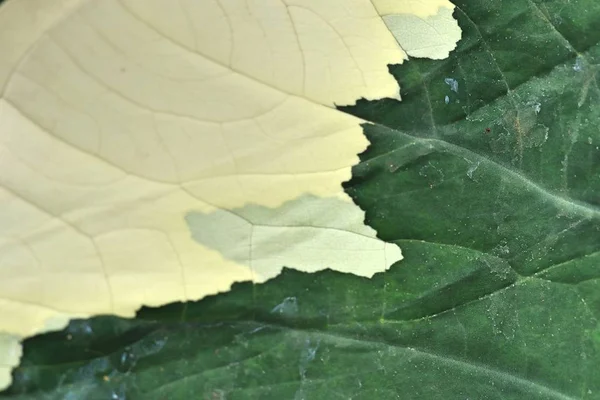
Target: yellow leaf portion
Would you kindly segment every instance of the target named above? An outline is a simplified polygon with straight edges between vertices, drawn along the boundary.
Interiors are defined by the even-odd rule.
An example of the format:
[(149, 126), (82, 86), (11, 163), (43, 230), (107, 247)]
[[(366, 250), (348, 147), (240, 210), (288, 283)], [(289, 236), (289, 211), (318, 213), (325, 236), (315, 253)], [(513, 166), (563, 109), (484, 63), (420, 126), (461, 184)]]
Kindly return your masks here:
[(373, 5), (375, 6), (380, 16), (384, 16), (396, 14), (409, 14), (422, 19), (425, 18), (436, 15), (442, 7), (452, 10), (456, 7), (448, 0), (372, 0)]
[(0, 333), (0, 383), (4, 384), (0, 388), (5, 388), (10, 384), (12, 377), (11, 375), (12, 369), (18, 365), (22, 354), (22, 351), (20, 343), (20, 338), (14, 335)]
[[(110, 313), (131, 318), (142, 305), (157, 306), (176, 301), (194, 300), (228, 290), (235, 281), (263, 282), (278, 275), (283, 265), (310, 272), (328, 268), (369, 277), (403, 258), (398, 247), (378, 240), (374, 231), (363, 224), (364, 214), (342, 190), (341, 183), (351, 177), (351, 168), (368, 144), (358, 119), (335, 110), (335, 104), (350, 104), (359, 98), (399, 97), (397, 84), (387, 70), (387, 64), (402, 62), (406, 56), (370, 0), (182, 0), (174, 3), (160, 0), (10, 0), (0, 7), (0, 52), (8, 55), (0, 60), (0, 331), (9, 339), (0, 339), (0, 372), (10, 371), (20, 354), (18, 340), (44, 331), (62, 329), (70, 319)], [(0, 387), (8, 386), (10, 375), (0, 373)]]
[(451, 16), (456, 6), (448, 0), (373, 0), (373, 4), (402, 48), (409, 56), (436, 59), (448, 58), (449, 52), (453, 50), (461, 36), (461, 31), (456, 20)]
[(406, 53), (411, 57), (438, 59), (443, 59), (449, 56), (450, 51), (454, 50), (458, 41), (461, 37), (461, 31), (456, 20), (452, 17), (452, 9), (446, 8), (440, 8), (437, 14), (425, 17), (421, 17), (411, 14), (401, 14), (387, 15), (383, 17), (386, 24)]

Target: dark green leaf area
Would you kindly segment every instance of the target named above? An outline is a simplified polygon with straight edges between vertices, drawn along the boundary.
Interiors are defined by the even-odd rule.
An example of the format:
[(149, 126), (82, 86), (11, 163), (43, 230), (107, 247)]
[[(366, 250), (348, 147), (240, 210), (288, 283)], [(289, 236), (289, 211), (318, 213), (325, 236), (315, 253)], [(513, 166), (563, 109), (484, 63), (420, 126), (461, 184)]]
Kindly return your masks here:
[(579, 0), (570, 2), (508, 1), (495, 2), (459, 1), (455, 13), (463, 30), (463, 39), (447, 60), (412, 60), (390, 69), (400, 83), (403, 101), (363, 101), (345, 110), (376, 124), (365, 127), (371, 143), (346, 190), (367, 213), (367, 220), (384, 240), (413, 239), (458, 245), (502, 257), (520, 275), (527, 276), (598, 251), (600, 246), (600, 92), (596, 78), (600, 67), (600, 30), (592, 29), (594, 18), (589, 15), (600, 15), (600, 2)]
[(438, 399), (456, 398), (555, 399), (577, 398), (581, 389), (599, 391), (600, 371), (595, 367), (600, 333), (586, 301), (572, 286), (538, 278), (519, 279), (503, 259), (453, 246), (414, 241), (402, 242), (407, 260), (370, 280), (331, 272), (307, 274), (286, 270), (283, 275), (263, 285), (239, 284), (229, 293), (186, 304), (177, 303), (163, 308), (142, 310), (134, 321), (105, 316), (71, 323), (67, 330), (34, 338), (26, 341), (24, 360), (15, 374), (15, 384), (3, 396), (16, 399), (198, 399), (393, 398)]

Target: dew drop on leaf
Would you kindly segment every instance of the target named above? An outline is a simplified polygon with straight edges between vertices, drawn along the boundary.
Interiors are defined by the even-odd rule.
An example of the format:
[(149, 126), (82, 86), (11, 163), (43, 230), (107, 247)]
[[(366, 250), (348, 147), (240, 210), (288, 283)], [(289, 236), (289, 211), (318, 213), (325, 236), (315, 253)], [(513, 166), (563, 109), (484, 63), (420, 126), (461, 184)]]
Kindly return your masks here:
[(272, 309), (270, 313), (277, 314), (288, 316), (293, 316), (297, 315), (298, 311), (298, 305), (296, 297), (287, 297), (279, 304)]

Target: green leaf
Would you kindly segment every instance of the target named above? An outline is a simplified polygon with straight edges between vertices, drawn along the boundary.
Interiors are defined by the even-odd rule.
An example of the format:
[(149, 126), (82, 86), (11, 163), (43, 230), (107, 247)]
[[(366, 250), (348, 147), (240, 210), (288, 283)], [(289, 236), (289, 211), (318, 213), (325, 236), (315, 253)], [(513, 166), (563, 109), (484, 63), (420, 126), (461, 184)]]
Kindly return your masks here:
[(263, 285), (239, 284), (229, 293), (196, 302), (142, 310), (134, 321), (108, 317), (72, 322), (65, 331), (28, 339), (21, 367), (16, 370), (14, 384), (2, 397), (13, 399), (433, 399), (600, 399), (600, 143), (599, 32), (600, 4), (596, 0), (548, 1), (505, 0), (501, 1), (458, 0), (455, 14), (463, 30), (463, 39), (447, 61), (414, 60), (390, 68), (401, 84), (403, 100), (363, 101), (344, 110), (374, 123), (365, 127), (371, 143), (346, 190), (366, 212), (367, 220), (384, 240), (400, 244), (406, 259), (371, 280), (332, 272), (306, 274), (289, 271)]

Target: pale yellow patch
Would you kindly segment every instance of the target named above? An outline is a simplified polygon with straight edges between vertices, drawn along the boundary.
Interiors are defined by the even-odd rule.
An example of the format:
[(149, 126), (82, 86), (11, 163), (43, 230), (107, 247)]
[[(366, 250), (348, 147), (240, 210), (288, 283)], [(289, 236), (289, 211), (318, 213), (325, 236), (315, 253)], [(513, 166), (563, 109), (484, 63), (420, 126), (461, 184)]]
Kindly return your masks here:
[(456, 20), (452, 16), (455, 6), (448, 0), (372, 0), (373, 4), (404, 51), (411, 57), (438, 59), (446, 58), (455, 47), (461, 36), (461, 31)]
[(410, 14), (420, 18), (425, 18), (436, 15), (442, 7), (451, 10), (455, 9), (455, 5), (448, 0), (371, 0), (380, 15), (384, 16), (392, 14)]
[(0, 383), (6, 384), (11, 382), (12, 376), (11, 377), (12, 369), (18, 365), (20, 360), (22, 351), (20, 343), (20, 337), (13, 335), (4, 333), (0, 333)]
[(19, 361), (19, 338), (64, 327), (70, 318), (110, 313), (130, 318), (141, 305), (156, 306), (179, 300), (192, 300), (228, 290), (235, 281), (263, 282), (278, 275), (283, 265), (311, 272), (327, 268), (369, 277), (402, 258), (399, 248), (379, 241), (372, 229), (363, 225), (364, 214), (344, 193), (340, 184), (351, 177), (351, 168), (367, 145), (358, 119), (335, 110), (335, 104), (352, 104), (357, 98), (399, 97), (397, 84), (387, 70), (387, 64), (403, 62), (405, 55), (369, 0), (183, 0), (175, 2), (160, 0), (8, 0), (0, 9), (0, 241), (0, 330), (8, 339), (0, 339), (0, 388), (10, 384), (9, 369)]
[(403, 14), (387, 15), (383, 17), (386, 24), (390, 30), (394, 35), (405, 52), (411, 57), (438, 59), (442, 59), (448, 57), (450, 52), (456, 47), (456, 44), (461, 37), (461, 31), (456, 20), (453, 17), (451, 8), (440, 8), (437, 14), (425, 17), (421, 17), (410, 14)]

